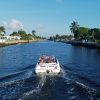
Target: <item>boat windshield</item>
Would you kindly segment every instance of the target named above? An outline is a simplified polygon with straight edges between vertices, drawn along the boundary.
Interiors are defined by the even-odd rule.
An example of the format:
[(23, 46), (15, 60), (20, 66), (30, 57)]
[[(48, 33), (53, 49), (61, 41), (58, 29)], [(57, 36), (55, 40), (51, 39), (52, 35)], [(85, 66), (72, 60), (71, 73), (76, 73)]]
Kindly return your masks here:
[(57, 63), (57, 61), (55, 57), (45, 56), (41, 56), (39, 60), (39, 63)]

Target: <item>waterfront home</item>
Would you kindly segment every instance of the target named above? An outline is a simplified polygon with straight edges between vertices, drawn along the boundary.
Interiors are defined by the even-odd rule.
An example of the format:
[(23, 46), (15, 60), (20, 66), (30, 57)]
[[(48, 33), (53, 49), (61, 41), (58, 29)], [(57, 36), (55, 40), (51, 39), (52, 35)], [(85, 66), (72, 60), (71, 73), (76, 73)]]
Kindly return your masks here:
[(20, 40), (22, 38), (19, 36), (0, 36), (0, 43), (5, 43), (7, 41), (16, 40)]

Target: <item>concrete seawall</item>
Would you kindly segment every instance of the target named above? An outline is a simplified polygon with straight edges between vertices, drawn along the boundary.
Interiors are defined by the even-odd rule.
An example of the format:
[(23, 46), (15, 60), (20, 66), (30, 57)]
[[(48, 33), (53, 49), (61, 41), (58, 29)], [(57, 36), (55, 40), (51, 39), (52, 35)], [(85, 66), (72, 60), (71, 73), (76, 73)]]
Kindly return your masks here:
[(85, 43), (78, 41), (65, 41), (67, 42), (63, 41), (61, 42), (69, 44), (76, 46), (80, 46), (89, 48), (100, 49), (100, 44), (89, 42), (90, 43)]
[(29, 40), (31, 41), (23, 40), (16, 40), (12, 41), (9, 41), (4, 43), (0, 43), (0, 47), (5, 47), (6, 46), (18, 44), (23, 43), (36, 42), (38, 40)]

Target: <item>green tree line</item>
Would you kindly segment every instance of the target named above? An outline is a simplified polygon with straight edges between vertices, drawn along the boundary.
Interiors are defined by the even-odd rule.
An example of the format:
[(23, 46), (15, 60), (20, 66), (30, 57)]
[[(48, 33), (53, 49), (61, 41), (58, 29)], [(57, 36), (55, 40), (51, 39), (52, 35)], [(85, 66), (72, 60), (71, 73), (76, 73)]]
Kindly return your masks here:
[(73, 35), (61, 35), (57, 34), (54, 36), (50, 36), (49, 40), (58, 41), (68, 41), (72, 39), (73, 37)]
[(77, 23), (79, 22), (73, 21), (70, 26), (70, 29), (74, 36), (74, 37), (76, 40), (87, 39), (87, 40), (90, 39), (93, 41), (98, 41), (96, 42), (100, 41), (100, 29), (98, 28), (92, 28), (82, 27)]
[[(17, 30), (19, 31), (15, 31), (10, 34), (10, 36), (20, 36), (21, 38), (21, 40), (29, 40), (27, 41), (35, 39), (34, 40), (44, 39), (45, 38), (37, 35), (36, 34), (36, 30), (32, 30), (32, 32), (31, 33), (27, 33), (23, 30)], [(6, 32), (5, 31), (5, 27), (4, 26), (0, 26), (0, 36), (4, 36)]]

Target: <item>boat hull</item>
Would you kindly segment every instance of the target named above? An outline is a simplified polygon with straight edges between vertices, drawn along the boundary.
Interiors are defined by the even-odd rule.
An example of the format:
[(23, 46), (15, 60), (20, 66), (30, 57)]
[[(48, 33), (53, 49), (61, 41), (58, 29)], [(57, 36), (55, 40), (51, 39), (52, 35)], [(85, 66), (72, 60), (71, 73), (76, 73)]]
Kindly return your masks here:
[(55, 64), (50, 64), (52, 63), (48, 64), (37, 64), (35, 69), (35, 73), (38, 74), (43, 74), (41, 73), (46, 74), (56, 74), (60, 73), (61, 69), (60, 71), (60, 64), (59, 63)]

